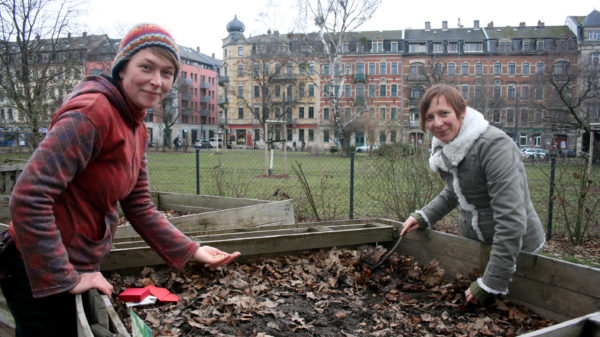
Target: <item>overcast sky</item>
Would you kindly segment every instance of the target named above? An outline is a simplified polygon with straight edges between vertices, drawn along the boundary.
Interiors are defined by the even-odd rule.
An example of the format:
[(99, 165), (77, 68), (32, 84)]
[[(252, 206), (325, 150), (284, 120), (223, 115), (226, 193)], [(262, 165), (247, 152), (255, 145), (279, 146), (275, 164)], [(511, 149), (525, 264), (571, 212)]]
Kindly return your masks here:
[[(81, 31), (85, 31), (89, 34), (107, 34), (112, 38), (119, 38), (133, 25), (142, 22), (158, 23), (170, 31), (179, 45), (193, 48), (200, 47), (201, 52), (210, 56), (213, 52), (217, 58), (222, 58), (222, 39), (227, 36), (226, 25), (237, 15), (238, 19), (244, 23), (246, 36), (264, 34), (269, 28), (284, 33), (291, 31), (298, 31), (296, 0), (98, 0), (89, 0), (82, 8), (84, 12), (79, 21)], [(442, 21), (448, 21), (449, 28), (458, 27), (458, 20), (464, 27), (473, 27), (473, 20), (479, 20), (482, 27), (493, 21), (495, 26), (517, 26), (521, 21), (529, 25), (536, 25), (539, 19), (547, 25), (564, 25), (567, 16), (586, 16), (600, 5), (600, 1), (584, 0), (506, 0), (496, 1), (474, 0), (438, 0), (422, 1), (383, 0), (373, 18), (358, 30), (395, 30), (409, 28), (424, 28), (426, 20), (431, 22), (432, 28), (441, 28)]]

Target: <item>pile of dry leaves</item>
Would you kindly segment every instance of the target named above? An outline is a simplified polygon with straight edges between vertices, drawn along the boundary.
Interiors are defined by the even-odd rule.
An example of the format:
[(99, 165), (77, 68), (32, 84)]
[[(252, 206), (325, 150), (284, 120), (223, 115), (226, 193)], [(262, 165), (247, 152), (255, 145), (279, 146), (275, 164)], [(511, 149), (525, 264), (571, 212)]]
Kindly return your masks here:
[[(145, 268), (138, 277), (113, 274), (109, 280), (114, 286), (117, 294), (129, 287), (141, 287), (151, 284), (168, 289), (180, 297), (178, 303), (161, 303), (132, 309), (151, 327), (154, 336), (414, 336), (514, 336), (528, 331), (537, 330), (554, 323), (540, 318), (526, 309), (499, 299), (483, 305), (464, 305), (464, 292), (470, 281), (460, 274), (453, 282), (444, 281), (444, 271), (435, 260), (427, 265), (420, 265), (410, 257), (393, 254), (384, 265), (373, 271), (369, 267), (383, 255), (384, 249), (364, 246), (359, 249), (336, 249), (312, 251), (296, 255), (279, 256), (241, 264), (235, 263), (225, 267), (209, 268), (191, 264), (182, 273), (174, 274), (167, 268), (155, 269)], [(115, 297), (113, 301), (122, 320), (130, 327), (129, 311)]]

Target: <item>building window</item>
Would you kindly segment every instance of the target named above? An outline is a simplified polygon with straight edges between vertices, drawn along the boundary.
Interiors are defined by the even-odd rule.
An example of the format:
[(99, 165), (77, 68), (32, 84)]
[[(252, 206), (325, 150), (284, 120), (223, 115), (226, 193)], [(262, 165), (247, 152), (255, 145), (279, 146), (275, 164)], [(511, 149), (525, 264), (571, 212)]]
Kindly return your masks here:
[(589, 59), (589, 63), (594, 66), (597, 66), (600, 62), (600, 53), (596, 52), (595, 53), (591, 53)]
[(344, 87), (344, 96), (347, 97), (351, 97), (351, 85), (347, 84)]
[(305, 92), (304, 88), (304, 84), (299, 84), (298, 91), (299, 98), (300, 97), (304, 97)]
[(527, 146), (527, 134), (525, 133), (520, 133), (519, 140), (519, 145), (522, 146)]
[(386, 135), (385, 131), (381, 131), (380, 134), (379, 140), (381, 144), (384, 144), (386, 141)]
[(434, 43), (433, 46), (433, 53), (442, 53), (443, 51), (443, 45), (440, 43)]
[(390, 118), (392, 121), (396, 121), (397, 119), (397, 109), (396, 107), (392, 107), (391, 110), (391, 114)]
[(523, 41), (522, 50), (525, 51), (529, 51), (530, 47), (530, 42), (528, 41)]
[(497, 99), (501, 97), (501, 84), (499, 83), (495, 83), (493, 88), (494, 98), (495, 99)]
[(369, 97), (374, 97), (375, 95), (375, 90), (376, 88), (374, 84), (369, 84)]
[(359, 75), (364, 75), (365, 73), (365, 67), (364, 63), (356, 63), (356, 74)]
[(534, 111), (534, 120), (536, 124), (536, 125), (540, 125), (542, 122), (542, 114), (541, 110), (537, 109), (535, 110)]
[(409, 52), (414, 53), (419, 53), (426, 52), (426, 45), (424, 44), (420, 44), (412, 43), (410, 44), (409, 45)]
[(462, 85), (461, 88), (461, 92), (462, 96), (466, 99), (469, 99), (469, 86), (467, 85)]
[(398, 74), (398, 63), (396, 62), (392, 62), (391, 65), (391, 74), (394, 75)]
[(500, 123), (500, 110), (498, 109), (493, 109), (493, 122), (496, 123)]
[(299, 141), (304, 141), (305, 139), (304, 129), (299, 129)]
[(569, 63), (566, 61), (557, 61), (555, 65), (555, 74), (559, 75), (563, 75), (566, 74), (569, 66)]
[(391, 131), (390, 134), (390, 140), (392, 143), (396, 142), (397, 137), (396, 132), (397, 131)]
[(383, 51), (383, 42), (381, 41), (376, 41), (372, 42), (372, 52), (375, 53), (382, 53)]
[(369, 74), (371, 75), (375, 75), (376, 71), (375, 69), (376, 67), (375, 63), (369, 63)]
[(380, 65), (380, 74), (382, 75), (386, 75), (387, 73), (387, 63), (383, 62), (381, 62)]
[(303, 119), (304, 119), (304, 107), (300, 106), (302, 107), (299, 107), (298, 114), (298, 118)]
[(479, 63), (476, 63), (475, 70), (475, 75), (481, 76), (483, 73), (483, 64), (481, 62), (477, 62)]
[(274, 91), (275, 97), (280, 97), (281, 95), (281, 89), (280, 85), (275, 85)]
[(483, 43), (465, 43), (463, 48), (465, 52), (482, 52), (483, 50)]
[(508, 74), (511, 75), (515, 75), (516, 73), (516, 64), (514, 62), (510, 62), (508, 65)]
[(243, 85), (238, 85), (237, 90), (237, 96), (239, 97), (243, 97), (244, 93), (243, 94), (244, 89), (243, 91)]
[(315, 93), (314, 90), (314, 86), (313, 84), (309, 84), (308, 87), (308, 97), (314, 97)]
[(524, 126), (528, 125), (529, 118), (528, 111), (527, 109), (522, 109), (520, 112), (520, 122), (522, 126)]
[(324, 130), (323, 133), (323, 141), (326, 143), (330, 142), (329, 141), (329, 130)]
[(469, 63), (466, 62), (462, 63), (461, 75), (462, 74), (464, 76), (469, 75)]
[(244, 54), (244, 52), (243, 47), (238, 47), (238, 56), (243, 56)]
[(448, 44), (448, 53), (457, 53), (458, 51), (458, 43), (454, 42), (452, 42)]
[(448, 63), (447, 68), (448, 75), (456, 75), (456, 64), (454, 63)]
[(314, 117), (314, 108), (313, 106), (309, 106), (308, 109), (308, 117), (309, 119), (313, 119)]
[(238, 119), (243, 119), (244, 117), (244, 112), (243, 107), (238, 107)]
[(344, 64), (344, 74), (347, 75), (351, 75), (352, 73), (352, 64), (348, 63)]
[(380, 97), (385, 97), (386, 95), (386, 86), (385, 84), (381, 84), (380, 87)]
[(544, 70), (544, 63), (542, 62), (537, 62), (536, 65), (536, 73), (539, 74), (543, 72)]
[(528, 100), (530, 95), (530, 87), (527, 85), (522, 85), (521, 88), (521, 99), (526, 100)]
[(254, 97), (256, 98), (260, 97), (260, 87), (257, 85), (255, 85), (254, 88)]
[(364, 85), (362, 84), (357, 84), (356, 87), (356, 96), (359, 97), (363, 97), (365, 96), (365, 92)]
[(385, 120), (386, 118), (386, 108), (384, 107), (380, 107), (379, 119), (381, 120)]
[(515, 98), (515, 85), (513, 84), (509, 84), (507, 87), (507, 98), (511, 100), (514, 100)]
[(513, 126), (515, 121), (514, 116), (514, 110), (510, 109), (508, 109), (506, 110), (507, 118), (507, 124), (512, 126), (512, 124)]
[(495, 63), (494, 64), (494, 75), (501, 75), (501, 63), (497, 62)]
[(544, 49), (544, 42), (542, 41), (538, 41), (536, 45), (537, 52), (538, 51), (544, 51), (545, 47)]
[(398, 93), (397, 86), (397, 84), (392, 84), (391, 87), (391, 97), (397, 97)]
[(522, 74), (525, 75), (529, 75), (530, 73), (530, 64), (528, 62), (524, 62), (522, 65)]
[(323, 67), (323, 75), (328, 76), (330, 73), (330, 69), (329, 64), (324, 64)]
[(398, 43), (396, 42), (391, 42), (391, 52), (398, 52)]
[(309, 129), (308, 132), (308, 140), (309, 142), (313, 142), (314, 140), (314, 131), (313, 129)]
[(324, 108), (323, 111), (323, 119), (325, 120), (329, 120), (329, 108)]

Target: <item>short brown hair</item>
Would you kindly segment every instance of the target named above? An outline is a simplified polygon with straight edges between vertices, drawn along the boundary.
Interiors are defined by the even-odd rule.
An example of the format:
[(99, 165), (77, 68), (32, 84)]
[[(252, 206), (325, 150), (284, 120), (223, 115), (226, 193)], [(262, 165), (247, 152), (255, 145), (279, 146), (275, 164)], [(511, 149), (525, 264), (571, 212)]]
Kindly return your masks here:
[(462, 95), (458, 90), (451, 86), (446, 84), (436, 84), (428, 89), (425, 93), (420, 103), (420, 127), (423, 132), (425, 132), (425, 114), (428, 110), (434, 98), (438, 96), (444, 96), (449, 104), (450, 104), (457, 114), (457, 117), (466, 110), (467, 105), (466, 101)]

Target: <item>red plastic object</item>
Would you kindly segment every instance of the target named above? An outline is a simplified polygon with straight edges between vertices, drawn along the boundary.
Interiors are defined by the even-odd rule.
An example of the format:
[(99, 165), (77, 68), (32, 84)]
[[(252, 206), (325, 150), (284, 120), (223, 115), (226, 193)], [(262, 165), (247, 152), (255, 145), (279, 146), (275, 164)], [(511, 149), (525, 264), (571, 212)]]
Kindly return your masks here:
[(140, 302), (150, 294), (150, 292), (148, 288), (129, 288), (124, 291), (118, 295), (118, 296), (121, 301), (128, 302)]

